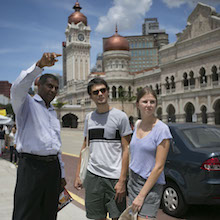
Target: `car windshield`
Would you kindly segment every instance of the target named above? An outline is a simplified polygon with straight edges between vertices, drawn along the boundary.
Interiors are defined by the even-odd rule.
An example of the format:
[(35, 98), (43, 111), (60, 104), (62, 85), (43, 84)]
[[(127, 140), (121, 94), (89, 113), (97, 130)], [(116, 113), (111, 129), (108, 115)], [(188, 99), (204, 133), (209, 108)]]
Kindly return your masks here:
[(190, 142), (197, 148), (210, 147), (220, 147), (220, 128), (208, 127), (200, 127), (198, 128), (194, 128), (186, 129), (182, 130), (182, 131)]

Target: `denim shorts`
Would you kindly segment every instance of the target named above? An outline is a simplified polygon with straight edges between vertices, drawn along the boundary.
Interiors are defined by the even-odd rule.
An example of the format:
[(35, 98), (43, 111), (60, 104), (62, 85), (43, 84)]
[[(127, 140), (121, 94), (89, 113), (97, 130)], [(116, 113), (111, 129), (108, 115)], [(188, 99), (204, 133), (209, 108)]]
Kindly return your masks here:
[[(163, 190), (163, 185), (159, 184), (155, 184), (145, 198), (143, 205), (141, 209), (137, 215), (143, 218), (156, 218), (157, 213), (160, 205), (160, 201), (162, 196)], [(131, 170), (130, 171), (128, 186), (128, 190), (129, 204), (130, 206), (135, 198), (136, 198), (143, 187), (146, 181), (147, 180), (143, 178)]]
[(103, 177), (98, 176), (92, 173), (87, 170), (87, 172), (85, 180), (83, 185), (85, 189), (85, 200), (86, 214), (87, 218), (92, 219), (102, 219), (106, 217), (108, 212), (110, 218), (118, 218), (125, 209), (126, 207), (126, 197), (124, 197), (123, 201), (119, 203), (115, 201), (115, 190), (114, 188), (119, 179), (111, 179)]

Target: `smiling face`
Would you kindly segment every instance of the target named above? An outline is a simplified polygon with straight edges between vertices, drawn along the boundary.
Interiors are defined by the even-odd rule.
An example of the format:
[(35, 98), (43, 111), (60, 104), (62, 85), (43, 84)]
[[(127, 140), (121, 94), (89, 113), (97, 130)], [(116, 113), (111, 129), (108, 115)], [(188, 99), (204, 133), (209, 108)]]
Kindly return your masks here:
[(155, 109), (156, 111), (157, 102), (156, 98), (150, 93), (145, 93), (147, 94), (143, 95), (137, 103), (137, 108), (139, 109), (142, 116), (150, 116), (154, 115)]
[(49, 107), (50, 103), (55, 97), (57, 95), (58, 89), (58, 85), (59, 87), (58, 81), (52, 78), (48, 78), (50, 77), (47, 78), (45, 83), (41, 84), (38, 85), (38, 93), (45, 102), (47, 107)]
[(91, 94), (90, 96), (93, 101), (94, 101), (97, 106), (100, 105), (102, 105), (107, 104), (108, 100), (108, 91), (105, 85), (103, 84), (96, 84), (98, 85), (93, 85), (91, 88)]

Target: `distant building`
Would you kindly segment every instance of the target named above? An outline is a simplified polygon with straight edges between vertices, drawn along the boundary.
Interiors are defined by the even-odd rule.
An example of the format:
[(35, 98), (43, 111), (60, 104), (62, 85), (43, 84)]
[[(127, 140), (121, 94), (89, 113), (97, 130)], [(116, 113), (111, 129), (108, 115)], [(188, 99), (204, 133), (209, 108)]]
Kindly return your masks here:
[[(168, 35), (159, 29), (159, 25), (155, 19), (153, 21), (145, 20), (145, 24), (144, 35), (138, 36), (128, 36), (124, 37), (119, 35), (116, 28), (115, 34), (108, 38), (103, 38), (103, 52), (102, 56), (103, 72), (93, 72), (84, 80), (75, 78), (80, 70), (74, 75), (71, 68), (67, 68), (66, 76), (71, 75), (73, 79), (67, 77), (67, 83), (58, 97), (58, 101), (69, 103), (60, 110), (60, 114), (63, 125), (72, 127), (76, 126), (83, 127), (86, 114), (96, 108), (95, 104), (91, 100), (87, 92), (87, 87), (88, 81), (97, 76), (102, 77), (109, 83), (109, 102), (111, 106), (123, 110), (127, 115), (135, 120), (140, 116), (134, 98), (140, 89), (148, 86), (156, 91), (158, 98), (158, 103), (156, 111), (156, 116), (165, 122), (193, 122), (213, 124), (220, 124), (220, 34), (220, 14), (217, 13), (214, 8), (199, 2), (188, 18), (186, 27), (181, 33), (177, 34), (177, 41), (168, 45)], [(83, 42), (78, 42), (78, 52), (86, 55)], [(66, 56), (72, 51), (65, 50)], [(82, 21), (78, 22), (84, 27), (81, 22), (85, 19), (81, 16)], [(64, 59), (65, 65), (69, 64)]]
[(1, 94), (9, 98), (10, 98), (10, 89), (12, 85), (12, 84), (7, 81), (0, 81), (0, 94)]
[[(131, 57), (129, 65), (129, 72), (135, 72), (150, 69), (150, 68), (158, 66), (160, 61), (159, 58), (158, 52), (161, 47), (169, 43), (168, 38), (168, 34), (165, 33), (165, 30), (160, 30), (159, 28), (159, 24), (157, 20), (157, 18), (146, 18), (144, 23), (143, 26), (142, 35), (130, 36), (123, 36), (128, 40), (131, 54)], [(103, 38), (103, 46), (104, 48), (105, 41), (109, 38)]]
[(165, 33), (165, 30), (161, 29), (159, 29), (159, 23), (157, 19), (158, 18), (145, 18), (144, 23), (142, 26), (142, 34), (145, 35), (154, 34)]
[(103, 57), (102, 53), (98, 53), (96, 58), (96, 62), (95, 66), (91, 69), (91, 72), (103, 72)]
[(77, 1), (72, 9), (76, 10), (68, 17), (68, 22), (67, 27), (65, 31), (66, 39), (63, 43), (63, 74), (64, 80), (63, 84), (65, 85), (70, 84), (74, 84), (74, 82), (79, 81), (87, 80), (90, 73), (90, 47), (91, 49), (90, 40), (90, 35), (91, 29), (87, 22), (87, 17), (79, 11), (83, 8), (81, 8), (79, 2)]

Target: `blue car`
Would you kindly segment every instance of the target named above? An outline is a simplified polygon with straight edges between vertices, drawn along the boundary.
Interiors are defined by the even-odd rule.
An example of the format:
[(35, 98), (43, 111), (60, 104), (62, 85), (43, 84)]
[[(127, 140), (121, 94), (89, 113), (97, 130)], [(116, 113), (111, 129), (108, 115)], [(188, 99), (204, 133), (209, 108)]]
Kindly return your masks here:
[(170, 144), (170, 148), (165, 167), (165, 171), (166, 183), (161, 201), (161, 205), (164, 212), (172, 216), (179, 217), (186, 213), (189, 205), (196, 204), (205, 204), (209, 205), (214, 204), (220, 204), (220, 127), (212, 125), (189, 123), (178, 124), (172, 123), (168, 123), (173, 139)]

